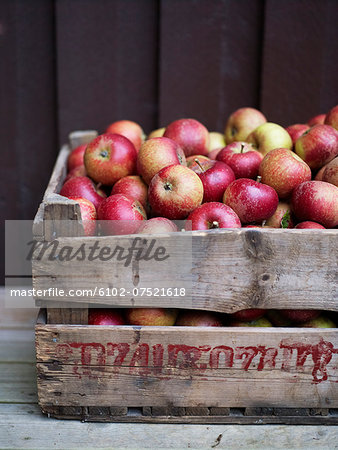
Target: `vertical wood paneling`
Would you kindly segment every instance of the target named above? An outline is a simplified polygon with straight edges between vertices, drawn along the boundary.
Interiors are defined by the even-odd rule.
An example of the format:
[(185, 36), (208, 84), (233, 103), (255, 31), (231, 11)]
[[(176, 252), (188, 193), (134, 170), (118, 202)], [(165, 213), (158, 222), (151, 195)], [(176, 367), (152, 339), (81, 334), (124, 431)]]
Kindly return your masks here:
[(338, 84), (337, 80), (338, 60), (338, 4), (336, 0), (266, 0), (264, 47), (264, 54), (262, 74), (261, 106), (270, 121), (277, 122), (285, 126), (294, 123), (307, 121), (311, 117), (321, 113), (325, 113), (338, 102)]
[[(3, 231), (5, 219), (29, 219), (33, 218), (48, 181), (58, 149), (58, 143), (56, 137), (56, 115), (53, 40), (53, 2), (48, 0), (0, 0), (0, 136), (1, 134), (0, 172), (1, 188), (0, 192), (1, 226)], [(1, 254), (4, 254), (2, 237), (1, 242)]]
[(65, 0), (56, 0), (57, 20), (57, 50), (60, 138), (63, 142), (71, 130), (93, 128), (103, 132), (108, 124), (118, 119), (129, 119), (139, 122), (146, 132), (154, 128), (157, 112), (157, 52), (156, 48), (157, 26), (157, 2), (153, 0), (102, 0), (98, 1), (88, 0), (69, 1)]
[(192, 117), (201, 121), (211, 130), (223, 131), (226, 120), (229, 114), (240, 106), (258, 106), (258, 93), (260, 73), (261, 35), (261, 26), (263, 18), (263, 2), (252, 0), (221, 0), (217, 1), (203, 0), (161, 0), (160, 65), (160, 84), (159, 125), (163, 126), (173, 120), (183, 117)]

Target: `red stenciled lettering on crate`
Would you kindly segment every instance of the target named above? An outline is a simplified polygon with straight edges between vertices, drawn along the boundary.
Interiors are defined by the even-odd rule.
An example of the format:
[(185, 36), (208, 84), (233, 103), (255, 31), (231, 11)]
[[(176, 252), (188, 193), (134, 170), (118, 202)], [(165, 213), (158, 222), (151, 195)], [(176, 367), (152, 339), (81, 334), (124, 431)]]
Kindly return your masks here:
[(238, 359), (243, 359), (243, 355), (245, 357), (242, 363), (242, 367), (241, 368), (246, 371), (248, 370), (254, 358), (259, 352), (259, 347), (249, 346), (247, 347), (236, 347), (235, 350), (235, 358)]
[(70, 357), (73, 353), (73, 351), (69, 344), (67, 343), (63, 343), (65, 344), (57, 344), (55, 350), (56, 358), (59, 359), (61, 359), (63, 363), (64, 362), (68, 361)]
[(149, 345), (145, 343), (143, 343), (138, 345), (133, 354), (131, 359), (130, 366), (130, 372), (135, 372), (138, 374), (142, 375), (146, 375), (150, 373), (151, 371), (148, 365), (149, 361)]
[(300, 371), (304, 369), (304, 365), (308, 357), (311, 355), (314, 366), (312, 371), (313, 383), (317, 384), (328, 379), (327, 367), (331, 360), (333, 355), (338, 353), (338, 349), (334, 348), (332, 342), (324, 341), (321, 337), (318, 344), (305, 344), (302, 342), (292, 342), (288, 339), (280, 341), (280, 347), (284, 350), (282, 366), (282, 370), (289, 371), (291, 370), (291, 361), (294, 349), (297, 353), (296, 358), (296, 370)]
[(152, 346), (153, 366), (153, 370), (154, 374), (160, 374), (163, 368), (164, 348), (162, 344), (156, 344)]
[(117, 350), (117, 354), (115, 358), (112, 362), (113, 367), (114, 366), (121, 366), (123, 363), (130, 349), (130, 345), (127, 343), (107, 343), (107, 357), (111, 357), (110, 356), (114, 357)]
[(200, 346), (198, 347), (181, 344), (168, 344), (168, 365), (171, 367), (177, 368), (177, 364), (180, 354), (183, 358), (179, 364), (178, 368), (182, 369), (187, 368), (191, 368), (203, 370), (207, 369), (207, 363), (202, 363), (197, 366), (197, 362), (201, 357), (203, 352), (208, 352), (212, 348), (209, 346)]
[(218, 346), (213, 348), (210, 353), (210, 355), (209, 364), (211, 368), (219, 368), (220, 359), (221, 355), (224, 355), (225, 363), (224, 361), (224, 366), (225, 368), (229, 368), (233, 366), (234, 351), (232, 347), (225, 346), (221, 345), (223, 346)]
[(276, 358), (278, 354), (278, 349), (274, 348), (267, 348), (264, 346), (258, 346), (258, 349), (261, 355), (258, 365), (257, 369), (258, 371), (262, 371), (267, 366), (271, 369), (275, 368), (276, 364)]
[(81, 348), (81, 365), (90, 365), (94, 363), (92, 361), (95, 354), (95, 365), (105, 365), (106, 361), (106, 350), (104, 345), (100, 343), (80, 343), (74, 342), (68, 344), (73, 348)]

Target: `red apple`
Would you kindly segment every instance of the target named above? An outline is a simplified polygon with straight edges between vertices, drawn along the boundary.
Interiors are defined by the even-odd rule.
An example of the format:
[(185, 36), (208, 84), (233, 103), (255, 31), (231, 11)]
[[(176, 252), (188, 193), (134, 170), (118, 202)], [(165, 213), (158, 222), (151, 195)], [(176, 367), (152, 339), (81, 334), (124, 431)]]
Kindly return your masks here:
[(126, 310), (126, 317), (128, 325), (147, 326), (173, 326), (176, 320), (178, 312), (174, 309), (154, 308), (131, 308)]
[(316, 174), (314, 180), (321, 181), (323, 181), (322, 178), (324, 172), (326, 168), (327, 164), (325, 165), (319, 169), (319, 170)]
[(84, 164), (84, 155), (87, 145), (88, 144), (84, 144), (77, 147), (72, 150), (68, 156), (67, 165), (68, 172), (69, 172), (79, 166), (85, 165)]
[[(201, 165), (204, 167), (205, 163), (208, 167), (208, 162), (212, 160), (208, 156), (202, 155), (193, 155), (186, 158), (187, 167), (193, 170)], [(198, 162), (196, 161), (197, 159), (198, 161)]]
[(326, 114), (321, 114), (317, 115), (308, 120), (307, 124), (311, 127), (318, 124), (324, 124), (325, 118), (326, 118)]
[(257, 128), (247, 137), (246, 141), (253, 144), (255, 148), (265, 156), (267, 153), (276, 148), (283, 148), (292, 149), (293, 145), (291, 138), (289, 134), (284, 128), (277, 124), (269, 122), (265, 122)]
[(122, 178), (115, 183), (111, 191), (111, 195), (118, 194), (124, 194), (134, 199), (139, 201), (146, 210), (147, 208), (147, 204), (148, 188), (140, 176), (135, 175), (131, 175)]
[(240, 220), (236, 213), (228, 206), (222, 203), (218, 202), (208, 202), (198, 207), (188, 216), (187, 220), (186, 229), (189, 230), (204, 230), (222, 228), (240, 228), (241, 224)]
[(293, 211), (296, 217), (301, 221), (312, 221), (317, 222), (328, 228), (335, 228), (338, 224), (338, 188), (332, 184), (320, 181), (308, 181), (301, 184), (295, 188), (292, 194), (291, 205)]
[(216, 159), (218, 154), (222, 149), (223, 148), (218, 148), (213, 150), (208, 153), (208, 158), (214, 160)]
[(184, 153), (178, 143), (166, 137), (158, 137), (147, 140), (142, 146), (138, 154), (137, 161), (137, 168), (139, 173), (147, 184), (149, 184), (154, 175), (159, 172), (163, 168), (175, 164), (179, 164), (186, 165), (186, 161)]
[(102, 201), (106, 196), (102, 190), (96, 188), (92, 180), (87, 177), (79, 177), (81, 176), (72, 178), (65, 182), (60, 191), (60, 195), (67, 197), (71, 196), (76, 197), (81, 197), (85, 198), (93, 203), (96, 209), (97, 209)]
[(244, 309), (231, 314), (230, 316), (233, 320), (234, 319), (244, 322), (247, 322), (258, 319), (264, 316), (264, 315), (266, 311), (265, 309)]
[(79, 204), (81, 212), (81, 218), (84, 231), (85, 235), (90, 236), (95, 235), (96, 225), (96, 217), (97, 219), (96, 209), (93, 203), (85, 198), (68, 196), (68, 198), (75, 201)]
[(79, 177), (79, 176), (83, 177), (87, 175), (87, 173), (84, 165), (80, 165), (74, 168), (75, 169), (70, 170), (66, 177), (64, 181), (64, 183), (70, 179), (75, 177)]
[(301, 323), (306, 322), (315, 318), (319, 316), (321, 311), (315, 310), (299, 310), (283, 309), (285, 310), (280, 310), (282, 316), (294, 323)]
[(209, 137), (209, 133), (205, 126), (195, 119), (179, 119), (169, 124), (166, 128), (164, 136), (173, 140), (178, 143), (183, 150), (186, 156), (195, 155), (208, 155)]
[(112, 185), (121, 178), (135, 173), (136, 169), (136, 164), (137, 154), (134, 146), (129, 139), (121, 135), (108, 133), (99, 136), (88, 144), (86, 150), (84, 157), (85, 166), (88, 174), (94, 181), (99, 182), (105, 185)]
[(144, 133), (140, 125), (135, 122), (128, 120), (119, 120), (109, 125), (106, 130), (106, 133), (117, 134), (121, 135), (129, 139), (133, 144), (137, 152), (138, 152), (143, 142), (144, 138)]
[(267, 319), (270, 320), (273, 325), (273, 326), (280, 327), (290, 327), (292, 323), (293, 322), (282, 315), (280, 310), (268, 310), (266, 314)]
[(271, 217), (276, 210), (278, 205), (278, 196), (275, 190), (271, 187), (253, 180), (245, 178), (234, 180), (227, 188), (223, 197), (223, 202), (232, 208), (237, 214), (243, 224), (254, 222), (260, 222)]
[(119, 235), (136, 233), (137, 230), (140, 226), (140, 221), (145, 220), (146, 216), (145, 210), (139, 202), (128, 196), (121, 194), (114, 194), (102, 201), (97, 212), (98, 220), (102, 221), (101, 223), (101, 227), (105, 234)]
[(310, 126), (306, 124), (296, 124), (286, 127), (286, 130), (289, 134), (292, 140), (293, 144), (294, 145), (297, 139), (306, 131), (310, 128)]
[(207, 311), (191, 310), (184, 310), (179, 312), (175, 325), (178, 326), (190, 326), (213, 327), (219, 327), (223, 326), (222, 321), (219, 314), (212, 312)]
[(247, 178), (256, 179), (258, 172), (260, 164), (263, 158), (262, 154), (254, 149), (252, 145), (245, 142), (233, 142), (221, 150), (217, 155), (216, 159), (225, 163), (232, 168), (236, 178)]
[(162, 233), (175, 232), (179, 231), (178, 228), (175, 223), (168, 219), (163, 217), (156, 217), (143, 222), (142, 223), (140, 227), (137, 231), (137, 233), (144, 234), (155, 234)]
[(303, 221), (305, 222), (301, 222), (296, 225), (295, 228), (300, 229), (324, 229), (326, 228), (318, 223), (310, 221)]
[(338, 105), (337, 105), (333, 107), (327, 114), (324, 121), (324, 124), (329, 125), (338, 130)]
[(234, 327), (273, 327), (272, 323), (265, 317), (263, 317), (258, 319), (247, 322), (241, 321), (237, 321), (235, 320), (230, 322), (229, 326)]
[(184, 219), (191, 212), (202, 203), (203, 197), (203, 185), (197, 174), (187, 167), (180, 165), (172, 165), (162, 169), (153, 177), (149, 186), (148, 199), (150, 205), (153, 213), (171, 219)]
[(267, 153), (264, 157), (259, 168), (259, 175), (262, 177), (261, 182), (274, 188), (280, 198), (286, 198), (290, 196), (294, 188), (303, 182), (311, 180), (312, 175), (310, 167), (298, 156), (293, 152), (288, 149), (282, 148), (276, 148)]
[(295, 144), (295, 152), (309, 165), (311, 169), (319, 169), (338, 155), (338, 132), (332, 127), (328, 125), (320, 125), (320, 124), (312, 127), (297, 140)]
[(101, 308), (97, 309), (88, 309), (88, 325), (125, 325), (126, 323), (122, 311), (116, 309), (112, 309)]
[(286, 202), (279, 202), (276, 210), (274, 214), (265, 222), (265, 226), (267, 227), (278, 228), (294, 228), (294, 223), (292, 215), (291, 208), (290, 204)]
[(230, 115), (226, 124), (224, 134), (225, 132), (226, 143), (229, 144), (235, 141), (245, 141), (250, 133), (254, 130), (259, 126), (267, 121), (265, 116), (258, 110), (254, 108), (248, 107), (244, 107), (238, 109)]
[(223, 195), (225, 190), (230, 183), (235, 180), (235, 175), (232, 169), (226, 164), (220, 161), (208, 160), (210, 161), (204, 161), (203, 165), (199, 163), (198, 159), (196, 158), (197, 166), (191, 168), (200, 178), (203, 184), (204, 193), (203, 198), (203, 203), (208, 202), (218, 202), (222, 201)]
[(322, 176), (322, 181), (330, 183), (338, 187), (338, 157), (336, 157), (325, 166), (325, 169)]

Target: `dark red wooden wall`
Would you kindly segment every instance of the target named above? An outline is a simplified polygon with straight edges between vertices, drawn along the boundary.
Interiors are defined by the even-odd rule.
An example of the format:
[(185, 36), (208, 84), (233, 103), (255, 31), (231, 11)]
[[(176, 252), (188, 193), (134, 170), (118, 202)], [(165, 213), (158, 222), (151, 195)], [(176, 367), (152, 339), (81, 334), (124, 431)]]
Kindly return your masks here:
[(284, 125), (305, 121), (312, 116), (326, 111), (338, 102), (338, 4), (335, 0), (75, 0), (0, 0), (0, 200), (2, 229), (5, 219), (32, 219), (40, 201), (60, 145), (74, 129), (94, 128), (102, 132), (110, 122), (123, 118), (138, 121), (147, 132), (179, 117), (194, 117), (203, 122), (209, 129), (222, 131), (229, 114), (240, 106), (253, 106), (261, 109), (270, 120)]

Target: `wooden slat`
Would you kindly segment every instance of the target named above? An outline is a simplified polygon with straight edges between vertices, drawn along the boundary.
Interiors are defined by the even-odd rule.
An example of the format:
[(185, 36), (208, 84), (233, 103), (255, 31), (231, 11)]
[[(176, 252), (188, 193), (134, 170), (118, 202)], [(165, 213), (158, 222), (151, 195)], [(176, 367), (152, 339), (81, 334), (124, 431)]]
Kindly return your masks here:
[(204, 0), (172, 0), (161, 2), (160, 73), (159, 126), (165, 126), (171, 121), (184, 117), (192, 117), (198, 119), (211, 130), (223, 131), (228, 117), (236, 109), (243, 106), (258, 106), (258, 93), (260, 76), (261, 29), (263, 17), (263, 2), (257, 1), (244, 2), (235, 0), (222, 0), (215, 2)]
[(232, 328), (210, 329), (186, 327), (115, 327), (36, 325), (39, 401), (41, 405), (84, 406), (109, 406), (118, 404), (122, 406), (183, 407), (240, 407), (251, 406), (287, 408), (334, 408), (338, 406), (337, 371), (338, 350), (337, 331), (325, 329), (249, 329), (239, 328), (234, 332)]
[(301, 123), (318, 114), (325, 113), (338, 102), (338, 84), (336, 79), (338, 46), (337, 39), (338, 8), (336, 0), (301, 0), (291, 1), (265, 0), (264, 51), (262, 73), (261, 100), (261, 108), (270, 121), (286, 126), (295, 123)]
[[(337, 240), (338, 230), (259, 230), (241, 229), (237, 230), (219, 230), (211, 232), (194, 232), (191, 245), (188, 234), (183, 232), (172, 235), (149, 236), (156, 239), (156, 246), (163, 246), (170, 258), (161, 262), (155, 260), (134, 262), (125, 268), (124, 263), (113, 258), (108, 261), (78, 261), (74, 259), (68, 262), (48, 260), (48, 250), (40, 260), (33, 260), (33, 283), (35, 288), (45, 290), (53, 286), (65, 291), (64, 297), (60, 297), (56, 290), (39, 297), (61, 301), (100, 303), (115, 306), (129, 306), (190, 308), (211, 310), (228, 313), (247, 308), (262, 308), (279, 309), (283, 308), (337, 310)], [(74, 252), (84, 245), (88, 248), (97, 243), (99, 248), (108, 247), (113, 250), (118, 246), (129, 249), (135, 236), (126, 236), (87, 238), (59, 238), (59, 248), (70, 245)], [(142, 288), (185, 287), (187, 296), (133, 296), (133, 287)], [(68, 295), (69, 289), (91, 289), (85, 299)], [(122, 288), (124, 295), (106, 296), (107, 289)]]
[(35, 361), (34, 334), (33, 327), (31, 326), (21, 329), (13, 327), (8, 327), (4, 328), (2, 324), (0, 324), (0, 362), (27, 362), (31, 363)]
[(0, 363), (0, 403), (36, 403), (37, 400), (36, 385), (35, 381), (36, 377), (36, 369), (35, 364)]
[(69, 132), (75, 129), (96, 128), (102, 133), (110, 122), (121, 119), (135, 120), (148, 131), (155, 127), (157, 86), (156, 46), (157, 42), (157, 9), (155, 0), (129, 0), (128, 5), (122, 0), (103, 0), (99, 2), (88, 0), (75, 1), (59, 0), (56, 4), (56, 24), (58, 56), (57, 64), (60, 137), (61, 143), (66, 140)]

